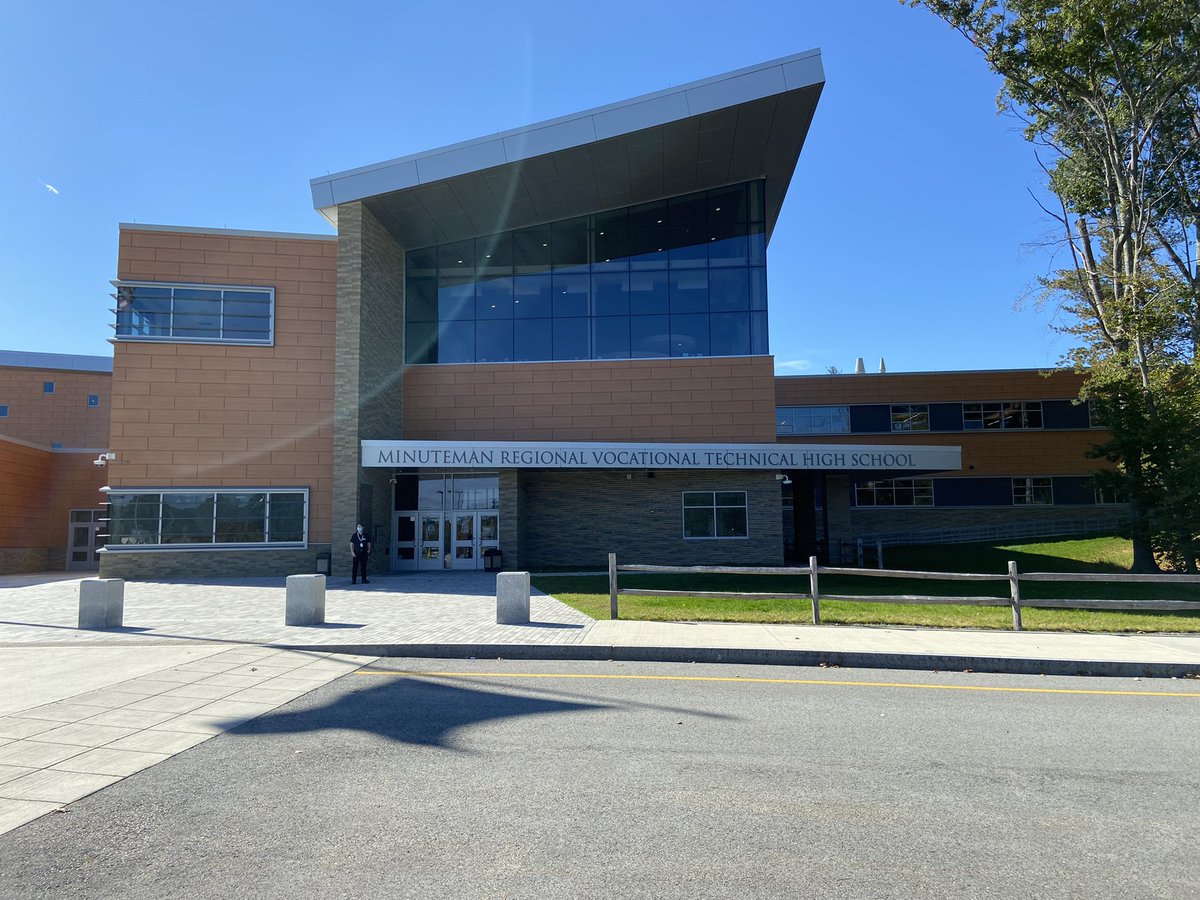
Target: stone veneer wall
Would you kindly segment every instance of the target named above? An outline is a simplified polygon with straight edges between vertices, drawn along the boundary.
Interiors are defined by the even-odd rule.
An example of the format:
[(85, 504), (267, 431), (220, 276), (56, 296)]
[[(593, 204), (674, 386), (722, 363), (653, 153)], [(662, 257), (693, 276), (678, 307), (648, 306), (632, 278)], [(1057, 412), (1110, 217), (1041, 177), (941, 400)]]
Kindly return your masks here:
[(1111, 521), (1114, 525), (1129, 516), (1129, 509), (1126, 504), (1095, 506), (1034, 506), (943, 508), (932, 507), (922, 508), (910, 507), (890, 509), (870, 508), (854, 508), (851, 513), (853, 537), (883, 533), (916, 532), (1001, 525), (1035, 524), (1063, 520)]
[(207, 551), (123, 550), (100, 553), (100, 576), (149, 581), (179, 578), (225, 578), (277, 576), (283, 577), (293, 574), (311, 574), (315, 572), (318, 554), (331, 551), (329, 544), (310, 544), (307, 549)]
[(0, 548), (0, 575), (27, 573), (50, 571), (54, 569), (51, 563), (51, 550), (47, 548)]
[[(333, 545), (347, 549), (350, 536), (360, 518), (376, 541), (370, 570), (387, 571), (392, 523), (390, 472), (384, 469), (363, 469), (360, 465), (360, 441), (364, 439), (396, 439), (402, 437), (403, 403), (401, 386), (404, 338), (404, 251), (364, 204), (357, 202), (338, 206), (338, 233), (334, 456)], [(349, 553), (333, 553), (334, 574), (350, 574)], [(364, 486), (369, 486), (370, 502), (366, 504)]]
[[(518, 558), (521, 567), (531, 569), (574, 567), (591, 570), (606, 570), (608, 552), (617, 552), (619, 561), (630, 563), (692, 565), (782, 565), (783, 554), (780, 486), (773, 472), (723, 472), (697, 471), (655, 471), (652, 479), (645, 471), (623, 472), (600, 471), (520, 472), (521, 496), (518, 516), (522, 521)], [(748, 497), (749, 538), (744, 540), (685, 540), (682, 536), (682, 492), (688, 490), (746, 490)]]

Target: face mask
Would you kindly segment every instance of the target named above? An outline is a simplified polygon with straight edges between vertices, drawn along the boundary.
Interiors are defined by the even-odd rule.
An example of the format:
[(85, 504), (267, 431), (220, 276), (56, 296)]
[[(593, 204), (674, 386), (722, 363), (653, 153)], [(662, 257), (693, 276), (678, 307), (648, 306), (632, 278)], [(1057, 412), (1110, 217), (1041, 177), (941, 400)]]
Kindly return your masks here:
[(363, 531), (363, 530), (361, 527), (357, 529), (357, 531), (360, 535)]

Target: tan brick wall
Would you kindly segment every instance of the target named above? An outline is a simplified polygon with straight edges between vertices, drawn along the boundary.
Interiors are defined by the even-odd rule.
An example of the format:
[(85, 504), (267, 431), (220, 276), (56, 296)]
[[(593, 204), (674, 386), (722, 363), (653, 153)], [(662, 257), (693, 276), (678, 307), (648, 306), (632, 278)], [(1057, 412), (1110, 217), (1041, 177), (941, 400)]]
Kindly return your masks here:
[(404, 374), (404, 437), (411, 440), (538, 440), (775, 442), (773, 360), (769, 357), (605, 361), (421, 366), (409, 367)]
[[(105, 448), (108, 444), (112, 378), (110, 373), (0, 366), (0, 404), (9, 406), (8, 417), (0, 419), (0, 435), (49, 447), (53, 442), (60, 442), (64, 448)], [(89, 407), (86, 402), (89, 394), (99, 395), (99, 407)], [(55, 392), (49, 395), (42, 392), (45, 381), (55, 382)]]
[(271, 347), (125, 342), (115, 344), (111, 444), (118, 457), (109, 467), (111, 486), (310, 487), (310, 541), (328, 542), (331, 532), (336, 241), (160, 231), (121, 230), (118, 277), (129, 280), (271, 286), (275, 288), (275, 345)]
[(838, 404), (955, 402), (1020, 400), (1070, 399), (1077, 398), (1083, 380), (1081, 375), (1067, 371), (1044, 372), (1039, 370), (984, 371), (810, 376), (787, 376), (777, 378), (775, 390), (778, 406)]

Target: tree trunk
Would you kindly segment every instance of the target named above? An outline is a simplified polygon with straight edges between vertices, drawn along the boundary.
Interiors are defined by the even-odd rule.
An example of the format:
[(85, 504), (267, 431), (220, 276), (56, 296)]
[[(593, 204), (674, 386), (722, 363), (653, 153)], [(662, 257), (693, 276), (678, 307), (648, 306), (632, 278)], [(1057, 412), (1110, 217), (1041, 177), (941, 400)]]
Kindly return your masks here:
[(1132, 540), (1133, 550), (1133, 560), (1131, 572), (1137, 574), (1145, 574), (1159, 572), (1159, 570), (1149, 538), (1142, 536), (1134, 536)]

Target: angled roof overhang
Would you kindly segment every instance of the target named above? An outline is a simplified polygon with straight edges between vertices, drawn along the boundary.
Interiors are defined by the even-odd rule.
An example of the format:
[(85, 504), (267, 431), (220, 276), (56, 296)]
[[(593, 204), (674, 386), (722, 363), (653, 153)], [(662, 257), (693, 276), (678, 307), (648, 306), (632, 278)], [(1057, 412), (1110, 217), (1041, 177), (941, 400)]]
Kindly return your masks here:
[(765, 178), (768, 238), (777, 218), (825, 80), (819, 49), (526, 127), (311, 180), (313, 206), (337, 226), (337, 205), (362, 200), (404, 247), (413, 248), (518, 228), (758, 178)]

